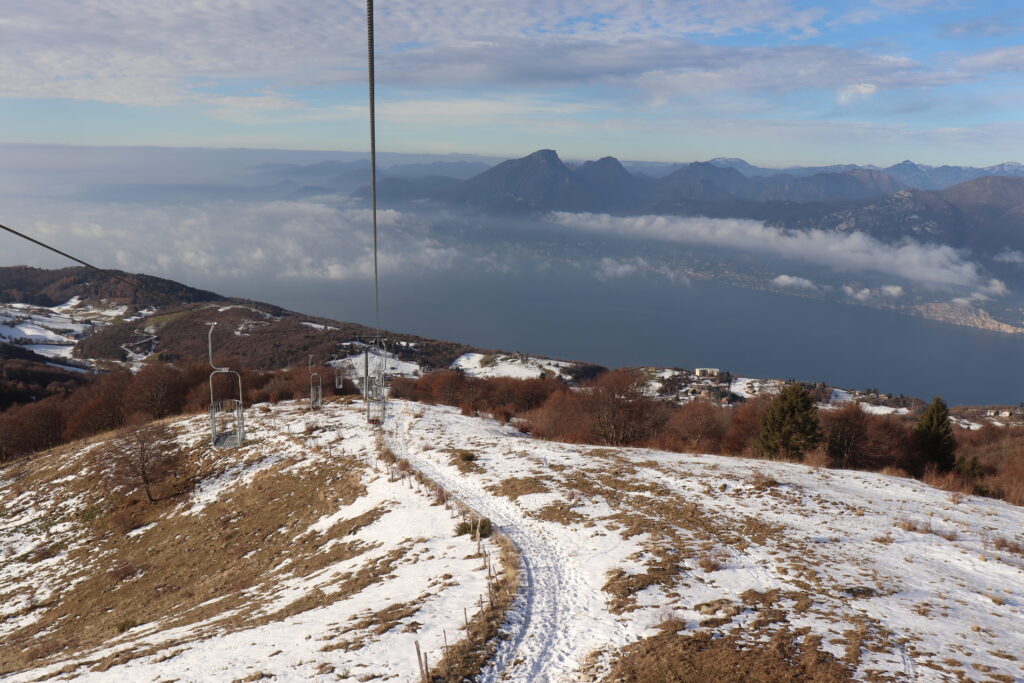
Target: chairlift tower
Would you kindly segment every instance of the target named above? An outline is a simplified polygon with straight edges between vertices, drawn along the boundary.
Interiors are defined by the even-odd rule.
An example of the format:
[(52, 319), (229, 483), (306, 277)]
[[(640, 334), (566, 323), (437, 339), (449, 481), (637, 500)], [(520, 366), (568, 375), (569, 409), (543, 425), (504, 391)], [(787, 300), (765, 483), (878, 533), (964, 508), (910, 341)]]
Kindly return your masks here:
[(319, 410), (322, 406), (322, 379), (320, 374), (314, 371), (313, 366), (313, 356), (310, 354), (308, 364), (310, 376), (310, 408), (313, 410)]
[[(209, 381), (210, 389), (210, 415), (211, 437), (212, 446), (217, 449), (238, 447), (244, 443), (244, 410), (241, 378), (239, 373), (226, 367), (218, 367), (213, 362), (212, 339), (213, 330), (218, 323), (213, 321), (209, 326), (208, 343), (209, 361), (213, 371), (210, 375)], [(234, 375), (238, 390), (238, 399), (231, 398), (216, 400), (214, 385), (217, 374)]]
[[(386, 403), (387, 393), (385, 376), (387, 365), (387, 351), (385, 343), (380, 338), (376, 338), (364, 348), (364, 361), (363, 392), (366, 403), (367, 419), (368, 423), (374, 426), (382, 426), (386, 418)], [(378, 361), (372, 372), (369, 360), (372, 350)]]
[[(380, 299), (379, 276), (377, 202), (376, 141), (375, 108), (374, 9), (372, 0), (367, 1), (368, 90), (370, 141), (371, 207), (373, 247), (374, 330), (375, 335), (371, 343), (364, 348), (363, 390), (366, 403), (367, 419), (369, 424), (379, 428), (384, 424), (386, 417), (386, 397), (385, 374), (387, 362), (387, 350), (380, 336)], [(380, 361), (375, 372), (371, 376), (369, 360), (371, 348), (375, 351)]]

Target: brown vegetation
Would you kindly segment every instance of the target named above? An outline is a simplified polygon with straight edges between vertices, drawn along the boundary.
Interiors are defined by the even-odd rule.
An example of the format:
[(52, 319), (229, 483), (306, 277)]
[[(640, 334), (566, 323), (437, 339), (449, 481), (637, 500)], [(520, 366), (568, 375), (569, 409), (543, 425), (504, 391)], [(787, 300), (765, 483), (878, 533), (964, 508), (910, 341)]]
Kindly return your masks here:
[[(756, 443), (771, 397), (759, 397), (725, 408), (699, 400), (678, 407), (646, 396), (641, 372), (618, 370), (602, 374), (574, 389), (554, 380), (482, 379), (468, 377), (457, 371), (434, 372), (417, 379), (395, 379), (393, 396), (428, 403), (439, 403), (460, 407), (465, 415), (492, 414), (501, 421), (514, 420), (519, 427), (542, 439), (602, 445), (651, 447), (670, 451), (763, 457)], [(972, 431), (955, 428), (958, 451), (956, 468), (948, 472), (929, 467), (911, 432), (915, 419), (909, 416), (869, 414), (852, 402), (836, 410), (820, 410), (817, 414), (824, 443), (804, 454), (802, 461), (817, 467), (827, 466), (876, 471), (896, 476), (913, 475), (934, 486), (962, 494), (989, 495), (1024, 505), (1024, 429), (988, 426)], [(473, 463), (455, 463), (464, 468)]]
[[(705, 683), (709, 681), (724, 683), (746, 683), (750, 681), (771, 681), (781, 683), (837, 683), (852, 680), (850, 670), (821, 647), (820, 639), (812, 636), (801, 637), (789, 629), (783, 628), (774, 632), (767, 642), (746, 642), (742, 634), (736, 632), (720, 637), (706, 629), (690, 633), (668, 629), (659, 634), (623, 648), (606, 679), (613, 682), (677, 681), (681, 683)], [(749, 641), (756, 640), (748, 633)]]

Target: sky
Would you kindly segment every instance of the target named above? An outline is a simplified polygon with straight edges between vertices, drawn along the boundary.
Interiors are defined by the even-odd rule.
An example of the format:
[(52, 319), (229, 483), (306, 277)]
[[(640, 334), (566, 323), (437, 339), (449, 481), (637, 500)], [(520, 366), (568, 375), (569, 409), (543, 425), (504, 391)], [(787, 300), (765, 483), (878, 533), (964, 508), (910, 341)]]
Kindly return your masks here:
[[(396, 152), (467, 153), (510, 158), (548, 147), (573, 160), (612, 155), (626, 160), (687, 161), (730, 155), (768, 166), (840, 163), (892, 164), (908, 158), (921, 163), (984, 166), (1024, 158), (1019, 145), (1024, 136), (1024, 7), (1012, 2), (963, 0), (646, 0), (447, 0), (382, 0), (376, 10), (379, 149)], [(361, 151), (367, 147), (365, 5), (347, 0), (161, 0), (0, 0), (0, 142), (111, 146), (136, 145)]]

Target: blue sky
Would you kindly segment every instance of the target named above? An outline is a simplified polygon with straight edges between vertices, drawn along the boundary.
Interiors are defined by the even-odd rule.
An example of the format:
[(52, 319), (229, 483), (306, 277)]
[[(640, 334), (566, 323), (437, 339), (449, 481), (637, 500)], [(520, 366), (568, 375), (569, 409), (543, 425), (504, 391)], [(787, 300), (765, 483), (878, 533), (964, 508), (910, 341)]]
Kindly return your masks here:
[[(539, 148), (555, 148), (565, 158), (592, 158), (609, 154), (625, 159), (681, 161), (736, 155), (766, 165), (854, 162), (887, 165), (908, 158), (924, 163), (986, 165), (1024, 158), (1024, 9), (1011, 2), (952, 0), (863, 0), (856, 2), (816, 2), (800, 0), (717, 0), (705, 2), (614, 0), (453, 0), (378, 0), (379, 146), (388, 151), (519, 156)], [(235, 2), (104, 0), (0, 0), (0, 142), (361, 150), (366, 147), (364, 5), (346, 0), (247, 0)]]

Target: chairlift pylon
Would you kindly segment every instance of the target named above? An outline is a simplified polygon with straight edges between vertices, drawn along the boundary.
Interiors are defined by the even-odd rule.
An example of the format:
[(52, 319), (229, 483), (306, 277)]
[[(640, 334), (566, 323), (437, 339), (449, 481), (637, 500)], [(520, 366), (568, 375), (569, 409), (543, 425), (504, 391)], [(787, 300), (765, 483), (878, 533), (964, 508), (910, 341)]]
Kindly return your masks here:
[(310, 408), (313, 410), (319, 410), (322, 406), (322, 379), (320, 374), (314, 371), (313, 366), (313, 356), (312, 353), (309, 357), (308, 365), (310, 374)]
[[(364, 348), (364, 366), (363, 389), (367, 413), (367, 422), (374, 426), (382, 426), (386, 418), (386, 390), (385, 375), (387, 364), (387, 349), (383, 339), (376, 338)], [(372, 348), (380, 360), (371, 374), (369, 360)]]
[[(218, 367), (213, 363), (212, 340), (213, 329), (218, 323), (213, 321), (209, 326), (208, 343), (209, 361), (213, 371), (210, 375), (209, 381), (210, 387), (210, 409), (211, 443), (214, 448), (233, 448), (244, 444), (244, 409), (241, 377), (239, 373), (226, 367)], [(216, 400), (214, 387), (215, 377), (219, 374), (234, 375), (237, 382), (238, 392), (238, 399), (231, 398)]]

